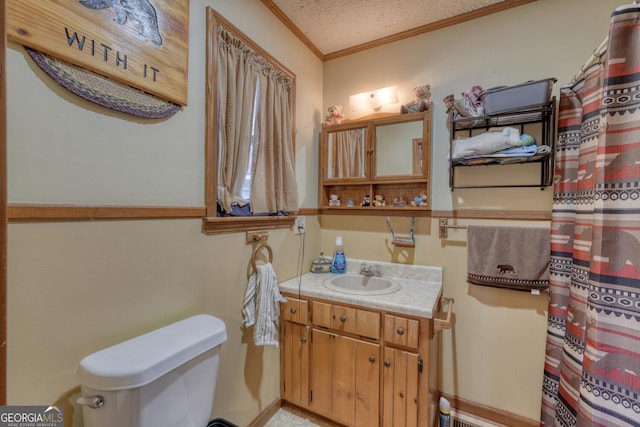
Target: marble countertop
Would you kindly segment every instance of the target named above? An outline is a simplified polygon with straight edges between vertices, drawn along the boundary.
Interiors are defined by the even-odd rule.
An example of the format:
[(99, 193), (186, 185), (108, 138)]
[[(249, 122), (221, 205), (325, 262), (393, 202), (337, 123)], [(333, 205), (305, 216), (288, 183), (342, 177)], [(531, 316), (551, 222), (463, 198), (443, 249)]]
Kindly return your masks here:
[(381, 276), (401, 283), (401, 290), (390, 294), (378, 295), (369, 295), (351, 294), (335, 291), (327, 288), (323, 285), (323, 281), (337, 275), (330, 273), (307, 273), (278, 284), (280, 291), (292, 294), (329, 300), (397, 313), (432, 319), (442, 292), (442, 267), (407, 265), (373, 261), (347, 259), (347, 274), (358, 274), (363, 264), (374, 266), (381, 272)]

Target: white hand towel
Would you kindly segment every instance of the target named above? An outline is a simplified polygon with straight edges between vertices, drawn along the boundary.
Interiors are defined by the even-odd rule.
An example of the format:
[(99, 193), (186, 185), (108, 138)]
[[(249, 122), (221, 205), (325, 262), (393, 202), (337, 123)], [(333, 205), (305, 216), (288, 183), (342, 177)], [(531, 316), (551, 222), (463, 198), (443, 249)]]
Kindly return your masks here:
[(286, 302), (286, 298), (282, 297), (279, 291), (277, 279), (273, 267), (271, 263), (261, 265), (257, 266), (258, 271), (253, 273), (249, 280), (244, 300), (242, 311), (244, 317), (243, 326), (247, 327), (254, 326), (254, 342), (256, 346), (272, 345), (279, 346), (278, 331), (276, 324), (280, 310), (278, 302)]

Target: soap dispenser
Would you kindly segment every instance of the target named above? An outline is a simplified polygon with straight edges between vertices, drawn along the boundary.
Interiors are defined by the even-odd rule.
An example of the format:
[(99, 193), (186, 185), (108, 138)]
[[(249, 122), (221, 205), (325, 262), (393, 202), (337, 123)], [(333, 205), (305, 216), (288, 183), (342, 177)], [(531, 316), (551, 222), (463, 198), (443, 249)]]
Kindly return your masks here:
[(346, 259), (344, 251), (342, 237), (338, 236), (336, 239), (336, 246), (334, 255), (331, 267), (331, 272), (333, 273), (342, 274), (346, 273), (347, 267)]

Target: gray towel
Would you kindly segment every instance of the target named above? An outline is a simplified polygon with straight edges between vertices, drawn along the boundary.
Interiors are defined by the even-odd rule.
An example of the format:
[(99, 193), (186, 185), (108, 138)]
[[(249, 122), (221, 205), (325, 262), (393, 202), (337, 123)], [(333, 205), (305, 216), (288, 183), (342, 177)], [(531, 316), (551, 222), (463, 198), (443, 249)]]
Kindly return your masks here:
[(546, 290), (549, 285), (550, 239), (550, 230), (545, 228), (472, 226), (468, 226), (468, 245), (467, 252), (468, 270), (467, 279), (469, 283), (527, 291), (534, 290)]

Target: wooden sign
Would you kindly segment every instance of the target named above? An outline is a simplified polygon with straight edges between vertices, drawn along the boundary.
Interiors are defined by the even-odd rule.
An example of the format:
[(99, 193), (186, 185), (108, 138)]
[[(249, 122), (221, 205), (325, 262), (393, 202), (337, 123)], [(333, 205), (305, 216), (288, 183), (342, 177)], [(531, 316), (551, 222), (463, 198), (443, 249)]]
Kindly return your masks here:
[(188, 84), (189, 0), (7, 0), (6, 30), (8, 39), (63, 61), (73, 64), (183, 106), (187, 104)]

